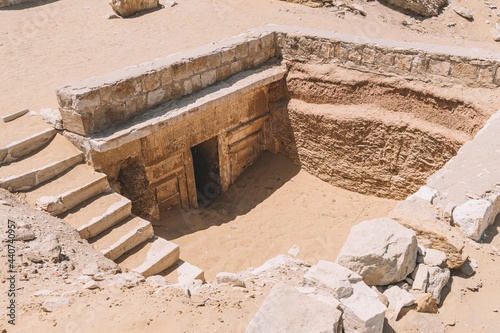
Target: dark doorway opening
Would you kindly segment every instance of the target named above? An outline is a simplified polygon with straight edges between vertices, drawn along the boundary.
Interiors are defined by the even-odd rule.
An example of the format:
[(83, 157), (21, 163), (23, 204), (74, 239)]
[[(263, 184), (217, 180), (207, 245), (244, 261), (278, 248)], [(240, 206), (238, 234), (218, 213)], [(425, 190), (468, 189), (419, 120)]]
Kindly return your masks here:
[(193, 159), (194, 169), (198, 203), (199, 208), (204, 208), (209, 206), (213, 199), (217, 197), (221, 193), (220, 186), (220, 173), (217, 136), (191, 148)]

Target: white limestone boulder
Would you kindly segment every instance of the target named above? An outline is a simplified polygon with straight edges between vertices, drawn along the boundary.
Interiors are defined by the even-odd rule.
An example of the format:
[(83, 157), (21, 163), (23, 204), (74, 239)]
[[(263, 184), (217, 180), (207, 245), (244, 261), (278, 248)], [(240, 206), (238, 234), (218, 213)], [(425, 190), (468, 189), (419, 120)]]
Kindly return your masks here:
[(435, 299), (437, 304), (439, 304), (441, 300), (441, 296), (442, 290), (448, 282), (450, 277), (450, 271), (448, 268), (436, 267), (431, 267), (424, 264), (419, 264), (415, 270), (412, 274), (413, 281), (412, 289), (419, 292), (432, 294)]
[(493, 224), (496, 217), (500, 211), (500, 194), (497, 194), (485, 199), (475, 199), (469, 200), (453, 209), (453, 220), (455, 224), (457, 224), (464, 235), (476, 241), (480, 240), (481, 236), (488, 227)]
[(385, 285), (394, 284), (405, 279), (415, 268), (418, 246), (415, 232), (402, 226), (397, 222), (388, 218), (381, 218), (363, 222), (351, 228), (348, 238), (341, 250), (337, 258), (337, 263), (348, 268), (361, 275), (365, 283), (369, 285)]
[(422, 263), (432, 267), (438, 267), (436, 266), (442, 267), (445, 265), (446, 261), (446, 254), (438, 250), (432, 249), (428, 249), (421, 255), (420, 253), (417, 257), (417, 263)]
[(140, 12), (158, 7), (159, 5), (159, 0), (111, 0), (109, 4), (110, 4), (114, 11), (118, 14), (123, 17), (128, 17)]
[(356, 282), (362, 280), (362, 277), (358, 274), (336, 263), (320, 260), (317, 265), (312, 266), (308, 272), (304, 275), (303, 286), (306, 287), (314, 287), (328, 291), (337, 298), (348, 296), (352, 294), (353, 290), (351, 286), (351, 282)]
[(385, 314), (387, 307), (380, 301), (378, 293), (366, 285), (358, 274), (338, 264), (324, 261), (320, 261), (318, 265), (312, 266), (310, 270), (305, 274), (303, 285), (307, 287), (314, 287), (323, 291), (327, 291), (332, 295), (338, 297), (343, 313), (344, 332), (348, 333), (350, 332), (363, 333), (365, 332), (370, 333), (382, 332), (384, 323)]
[(389, 309), (393, 309), (394, 318), (397, 318), (402, 308), (413, 305), (416, 301), (415, 296), (395, 285), (389, 287), (382, 295), (386, 296), (389, 302)]
[(259, 333), (263, 332), (270, 333), (298, 333), (306, 331), (312, 333), (341, 333), (341, 324), (340, 326), (342, 312), (333, 305), (309, 296), (300, 292), (295, 288), (283, 283), (279, 283), (273, 287), (266, 299), (246, 328), (245, 333)]

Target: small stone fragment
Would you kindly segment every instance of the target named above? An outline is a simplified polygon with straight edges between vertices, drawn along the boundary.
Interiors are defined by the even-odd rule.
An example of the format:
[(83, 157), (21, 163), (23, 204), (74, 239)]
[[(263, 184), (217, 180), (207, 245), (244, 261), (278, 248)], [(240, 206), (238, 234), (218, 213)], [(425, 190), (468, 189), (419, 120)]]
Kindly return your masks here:
[(223, 284), (228, 285), (235, 287), (246, 287), (246, 285), (242, 278), (238, 274), (232, 273), (222, 272), (217, 274), (216, 278), (216, 282), (219, 284)]
[(29, 229), (23, 228), (19, 229), (17, 229), (16, 232), (14, 240), (19, 241), (29, 241), (35, 239), (36, 237), (35, 233)]
[(459, 7), (455, 7), (454, 10), (457, 14), (469, 20), (473, 20), (474, 18), (474, 14), (469, 10), (463, 7), (457, 6)]
[(42, 306), (42, 310), (46, 312), (52, 312), (58, 308), (62, 306), (67, 305), (69, 304), (69, 300), (67, 298), (61, 297), (54, 297), (48, 299), (44, 302)]
[(416, 296), (417, 302), (416, 312), (433, 313), (437, 313), (438, 311), (438, 306), (436, 301), (432, 294), (421, 294)]
[(99, 284), (96, 281), (92, 280), (84, 284), (83, 288), (86, 289), (87, 289), (91, 290), (100, 288)]

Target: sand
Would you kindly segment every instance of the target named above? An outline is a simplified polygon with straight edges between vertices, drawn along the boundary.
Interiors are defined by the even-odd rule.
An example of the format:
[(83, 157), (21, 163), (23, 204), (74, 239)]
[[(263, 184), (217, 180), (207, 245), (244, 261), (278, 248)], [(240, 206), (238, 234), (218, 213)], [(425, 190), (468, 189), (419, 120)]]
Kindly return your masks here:
[[(327, 8), (311, 8), (303, 5), (274, 0), (178, 0), (178, 5), (127, 19), (106, 19), (107, 14), (113, 13), (107, 1), (97, 0), (46, 0), (30, 4), (0, 9), (0, 114), (7, 114), (26, 108), (37, 111), (41, 108), (57, 108), (55, 88), (72, 81), (103, 74), (174, 53), (194, 48), (248, 31), (248, 29), (269, 24), (284, 24), (349, 33), (365, 36), (489, 49), (498, 51), (498, 44), (494, 43), (489, 31), (496, 21), (492, 11), (480, 0), (472, 0), (465, 4), (453, 0), (438, 17), (418, 20), (387, 7), (376, 1), (370, 2), (354, 1), (363, 5), (368, 14), (366, 17), (346, 12), (344, 19)], [(475, 20), (470, 22), (459, 16), (451, 9), (456, 5), (463, 5), (475, 12)], [(402, 20), (412, 21), (412, 26), (402, 26)], [(447, 27), (449, 22), (455, 22), (457, 26)]]
[(216, 198), (209, 207), (202, 209), (178, 210), (162, 212), (162, 221), (154, 224), (156, 235), (172, 241), (180, 246), (182, 259), (204, 269), (207, 280), (213, 281), (218, 272), (238, 272), (250, 267), (256, 267), (279, 254), (286, 254), (292, 246), (297, 245), (300, 250), (297, 257), (312, 264), (316, 264), (319, 259), (334, 261), (352, 226), (364, 220), (385, 217), (395, 206), (398, 201), (363, 195), (332, 186), (309, 174), (282, 155), (265, 152), (263, 157), (246, 170), (229, 189), (226, 193)]

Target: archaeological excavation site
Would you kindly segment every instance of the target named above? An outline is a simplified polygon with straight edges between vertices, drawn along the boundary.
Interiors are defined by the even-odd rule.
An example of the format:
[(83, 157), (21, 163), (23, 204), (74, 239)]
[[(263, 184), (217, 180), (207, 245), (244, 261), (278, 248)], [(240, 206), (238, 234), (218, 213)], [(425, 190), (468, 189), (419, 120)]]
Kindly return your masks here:
[[(499, 332), (500, 217), (500, 53), (485, 49), (412, 42), (285, 25), (269, 24), (208, 44), (110, 70), (54, 86), (58, 106), (39, 110), (19, 108), (0, 116), (0, 209), (2, 217), (2, 276), (4, 317), (0, 323), (1, 332), (349, 332)], [(116, 15), (129, 16), (120, 10), (112, 3)]]

